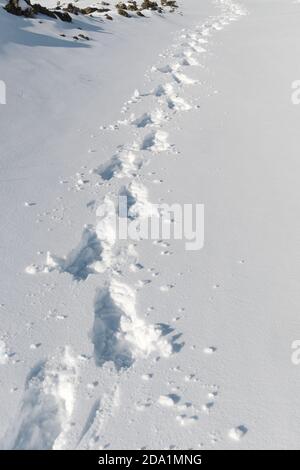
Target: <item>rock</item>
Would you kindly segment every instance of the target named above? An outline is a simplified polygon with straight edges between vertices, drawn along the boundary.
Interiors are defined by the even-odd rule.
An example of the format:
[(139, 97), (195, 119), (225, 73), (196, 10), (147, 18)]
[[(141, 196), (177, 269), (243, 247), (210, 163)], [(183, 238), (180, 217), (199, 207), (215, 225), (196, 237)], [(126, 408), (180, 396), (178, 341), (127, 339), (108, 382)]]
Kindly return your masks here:
[(122, 10), (127, 10), (127, 5), (125, 3), (121, 2), (120, 2), (115, 5), (115, 6), (117, 10), (121, 9)]
[(144, 0), (141, 5), (141, 10), (145, 9), (154, 10), (159, 10), (159, 6), (158, 6), (157, 2), (156, 2), (149, 0)]
[(178, 8), (178, 6), (175, 0), (161, 0), (161, 5), (164, 6), (168, 6), (172, 8)]
[(75, 6), (71, 3), (70, 2), (67, 6), (62, 9), (66, 12), (77, 15), (80, 13), (80, 8), (79, 8)]
[(57, 19), (57, 17), (53, 11), (51, 11), (39, 4), (34, 4), (32, 7), (35, 15), (42, 14), (51, 18), (56, 19)]
[(32, 6), (28, 0), (21, 0), (23, 1), (17, 0), (9, 0), (9, 1), (5, 7), (4, 5), (4, 9), (9, 13), (18, 16), (33, 17), (34, 15)]
[(89, 40), (91, 39), (89, 37), (84, 35), (85, 34), (79, 34), (78, 37), (82, 39)]
[(128, 12), (124, 9), (119, 9), (117, 10), (120, 15), (125, 17), (130, 18), (130, 16)]
[(129, 1), (128, 4), (127, 9), (131, 11), (137, 11), (138, 9), (137, 2), (133, 0), (131, 1)]
[(7, 12), (19, 16), (30, 17), (32, 18), (39, 14), (41, 14), (54, 19), (60, 18), (59, 19), (65, 22), (72, 22), (72, 17), (66, 12), (62, 12), (58, 10), (51, 10), (39, 4), (35, 4), (31, 5), (30, 0), (9, 0), (8, 4), (4, 8)]
[(56, 11), (54, 12), (55, 14), (61, 21), (70, 23), (71, 21), (72, 23), (72, 17), (66, 12)]

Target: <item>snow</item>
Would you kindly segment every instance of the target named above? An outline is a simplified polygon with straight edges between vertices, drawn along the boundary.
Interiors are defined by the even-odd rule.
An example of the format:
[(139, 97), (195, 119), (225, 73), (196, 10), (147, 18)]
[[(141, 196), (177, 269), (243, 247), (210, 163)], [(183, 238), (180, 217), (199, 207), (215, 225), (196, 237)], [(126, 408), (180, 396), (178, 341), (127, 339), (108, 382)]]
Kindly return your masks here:
[(166, 407), (174, 406), (180, 399), (181, 398), (173, 394), (169, 394), (171, 395), (161, 395), (158, 400), (158, 403), (163, 406), (168, 406)]
[(30, 8), (26, 2), (25, 0), (19, 0), (19, 3), (18, 4), (21, 9), (21, 10), (25, 11), (29, 9)]
[[(292, 82), (299, 78), (299, 4), (291, 0), (179, 0), (179, 10), (172, 13), (147, 12), (145, 18), (124, 18), (114, 12), (112, 22), (100, 15), (74, 17), (71, 24), (43, 17), (32, 19), (12, 16), (0, 8), (0, 79), (7, 98), (0, 97), (1, 298), (0, 303), (0, 447), (6, 449), (210, 449), (299, 448), (299, 372), (291, 360), (292, 346), (298, 335), (299, 275), (299, 186), (298, 182), (299, 108), (291, 103)], [(205, 204), (205, 238), (202, 250), (187, 251), (185, 241), (134, 236), (150, 216), (156, 222), (161, 217), (156, 204)], [(117, 204), (126, 195), (126, 222), (131, 228), (132, 239), (119, 239), (115, 224)], [(80, 33), (88, 36), (90, 41), (72, 39)], [(44, 0), (43, 5), (55, 6), (57, 1)], [(88, 0), (80, 0), (76, 5), (87, 6)]]
[(238, 426), (238, 427), (230, 429), (229, 433), (228, 434), (230, 438), (236, 441), (240, 441), (240, 439), (242, 439), (247, 432), (247, 428), (246, 428), (243, 426)]
[(3, 365), (7, 363), (8, 361), (8, 355), (6, 349), (6, 345), (4, 341), (2, 340), (0, 340), (0, 365)]

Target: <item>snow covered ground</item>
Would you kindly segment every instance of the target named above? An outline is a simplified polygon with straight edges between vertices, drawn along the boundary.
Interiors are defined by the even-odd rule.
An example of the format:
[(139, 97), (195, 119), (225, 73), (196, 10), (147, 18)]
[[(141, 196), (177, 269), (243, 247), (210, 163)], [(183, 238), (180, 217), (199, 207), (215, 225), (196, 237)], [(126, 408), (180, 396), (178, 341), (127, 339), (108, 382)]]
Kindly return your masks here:
[[(292, 343), (299, 338), (299, 192), (298, 175), (300, 107), (291, 103), (292, 82), (300, 78), (299, 4), (289, 0), (181, 0), (175, 13), (147, 12), (146, 18), (124, 18), (116, 14), (113, 21), (79, 15), (69, 24), (40, 16), (36, 19), (17, 18), (0, 9), (0, 78), (6, 85), (6, 104), (0, 104), (0, 198), (1, 204), (0, 277), (0, 447), (7, 449), (216, 449), (299, 448), (300, 405), (298, 368), (292, 361)], [(156, 211), (156, 203), (205, 204), (205, 242), (202, 250), (188, 251), (184, 240), (116, 240), (112, 221), (118, 195), (128, 196), (130, 220), (138, 224)], [(80, 33), (91, 40), (74, 40)]]

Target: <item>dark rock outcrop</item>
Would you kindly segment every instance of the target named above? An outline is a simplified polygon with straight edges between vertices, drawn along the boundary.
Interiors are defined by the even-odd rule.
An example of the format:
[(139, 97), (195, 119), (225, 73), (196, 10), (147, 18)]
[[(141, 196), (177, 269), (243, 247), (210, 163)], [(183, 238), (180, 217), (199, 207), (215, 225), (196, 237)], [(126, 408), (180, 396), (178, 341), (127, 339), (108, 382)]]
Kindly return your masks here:
[(72, 17), (67, 12), (63, 12), (58, 10), (51, 10), (39, 4), (31, 4), (29, 0), (23, 0), (21, 5), (19, 0), (9, 0), (8, 4), (4, 8), (7, 12), (13, 14), (17, 16), (21, 16), (33, 18), (37, 15), (41, 14), (49, 17), (55, 19), (59, 19), (65, 22), (72, 22)]

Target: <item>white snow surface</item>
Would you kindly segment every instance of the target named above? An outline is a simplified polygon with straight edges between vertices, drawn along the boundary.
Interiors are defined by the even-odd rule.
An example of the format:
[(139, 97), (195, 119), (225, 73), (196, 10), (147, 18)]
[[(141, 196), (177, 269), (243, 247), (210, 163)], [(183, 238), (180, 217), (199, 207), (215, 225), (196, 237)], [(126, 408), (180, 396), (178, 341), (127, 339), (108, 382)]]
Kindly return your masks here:
[[(0, 274), (0, 449), (298, 449), (300, 421), (300, 369), (291, 362), (291, 343), (300, 337), (299, 308), (299, 136), (300, 108), (291, 104), (291, 82), (300, 78), (300, 5), (291, 0), (178, 0), (179, 9), (173, 13), (146, 12), (146, 18), (124, 18), (115, 14), (112, 22), (102, 16), (74, 16), (71, 25), (45, 17), (26, 19), (10, 15), (0, 7), (0, 78), (6, 85), (6, 104), (0, 104), (0, 201), (1, 205)], [(113, 224), (116, 197), (121, 193), (130, 196), (129, 216), (138, 224), (155, 211), (158, 202), (205, 204), (205, 245), (201, 251), (186, 251), (184, 241), (116, 240)], [(72, 38), (81, 33), (91, 40)], [(103, 204), (100, 224), (97, 207)]]

